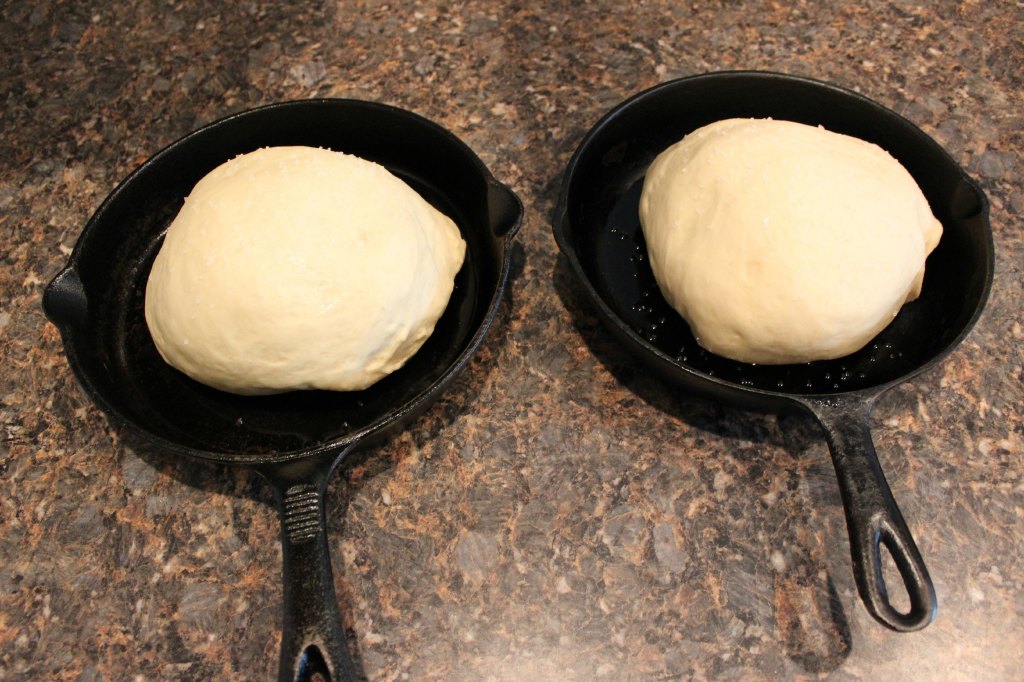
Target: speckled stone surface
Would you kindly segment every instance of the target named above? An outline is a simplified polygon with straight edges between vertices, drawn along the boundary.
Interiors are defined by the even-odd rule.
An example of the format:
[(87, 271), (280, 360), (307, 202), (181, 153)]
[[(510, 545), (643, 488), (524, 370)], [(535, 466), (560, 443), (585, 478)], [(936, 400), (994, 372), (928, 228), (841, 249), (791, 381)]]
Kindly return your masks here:
[[(271, 493), (253, 473), (179, 463), (111, 427), (79, 390), (40, 306), (41, 290), (66, 259), (88, 217), (118, 181), (159, 148), (206, 122), (251, 106), (313, 96), (357, 97), (402, 106), (434, 119), (465, 140), (526, 206), (509, 300), (471, 368), (421, 420), (336, 477), (330, 489), (330, 544), (350, 647), (370, 680), (667, 680), (671, 679), (1020, 680), (1024, 669), (1024, 328), (1022, 324), (1024, 94), (1024, 5), (1018, 2), (633, 2), (182, 2), (88, 3), (44, 0), (0, 5), (0, 416), (0, 680), (257, 680), (275, 677), (280, 633), (280, 542)], [(767, 69), (817, 77), (858, 90), (910, 118), (938, 140), (982, 184), (991, 201), (997, 261), (991, 300), (975, 330), (945, 363), (884, 395), (874, 411), (874, 435), (883, 466), (935, 581), (941, 607), (936, 622), (918, 634), (895, 634), (874, 623), (861, 604), (853, 584), (841, 505), (823, 436), (810, 420), (748, 414), (690, 398), (648, 376), (601, 331), (557, 253), (549, 224), (563, 167), (587, 128), (624, 97), (669, 78), (728, 68)]]

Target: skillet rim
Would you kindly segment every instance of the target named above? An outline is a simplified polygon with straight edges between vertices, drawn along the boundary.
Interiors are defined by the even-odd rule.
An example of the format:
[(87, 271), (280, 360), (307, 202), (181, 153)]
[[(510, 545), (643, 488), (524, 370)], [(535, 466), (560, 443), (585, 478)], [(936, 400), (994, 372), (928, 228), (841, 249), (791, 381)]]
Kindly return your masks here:
[[(628, 350), (641, 361), (661, 369), (661, 377), (675, 384), (700, 391), (726, 393), (733, 403), (754, 403), (756, 409), (774, 408), (793, 403), (806, 407), (811, 404), (851, 399), (871, 400), (891, 388), (907, 381), (940, 363), (968, 336), (986, 307), (994, 277), (994, 241), (991, 228), (989, 201), (984, 191), (943, 146), (907, 118), (874, 100), (837, 84), (809, 77), (767, 70), (722, 70), (685, 76), (660, 83), (629, 96), (600, 117), (579, 142), (564, 172), (552, 222), (555, 241), (602, 320), (623, 340)], [(725, 81), (745, 78), (769, 82), (783, 81), (812, 87), (836, 97), (846, 98), (894, 119), (913, 133), (919, 143), (931, 147), (975, 194), (978, 200), (977, 218), (983, 221), (985, 242), (983, 283), (974, 310), (957, 334), (939, 351), (916, 367), (892, 379), (862, 388), (819, 393), (803, 393), (795, 391), (779, 391), (741, 384), (701, 372), (688, 364), (674, 359), (638, 334), (605, 301), (582, 264), (573, 237), (569, 215), (570, 189), (581, 161), (591, 144), (620, 117), (640, 103), (661, 93), (701, 81)]]
[[(315, 458), (326, 453), (342, 453), (377, 435), (381, 435), (434, 402), (441, 393), (469, 363), (492, 327), (508, 284), (511, 266), (510, 253), (514, 238), (524, 220), (524, 209), (521, 199), (509, 186), (497, 180), (473, 149), (447, 128), (419, 114), (404, 108), (377, 101), (349, 98), (322, 97), (279, 101), (232, 113), (203, 125), (170, 142), (137, 166), (115, 186), (90, 216), (65, 263), (43, 290), (43, 311), (60, 333), (63, 349), (75, 377), (87, 395), (110, 419), (152, 444), (169, 452), (214, 463), (252, 465), (278, 464)], [(76, 326), (53, 316), (47, 302), (51, 288), (63, 277), (77, 270), (91, 234), (120, 196), (150, 167), (174, 155), (177, 149), (216, 128), (232, 124), (239, 120), (282, 110), (310, 109), (317, 107), (358, 108), (381, 111), (426, 127), (469, 162), (477, 172), (487, 194), (496, 187), (512, 200), (515, 218), (509, 226), (494, 230), (492, 225), (479, 225), (481, 230), (491, 230), (500, 249), (496, 280), (484, 313), (459, 354), (432, 383), (409, 399), (387, 411), (366, 425), (341, 436), (300, 448), (264, 453), (225, 452), (191, 447), (158, 435), (111, 404), (86, 371), (79, 358)]]

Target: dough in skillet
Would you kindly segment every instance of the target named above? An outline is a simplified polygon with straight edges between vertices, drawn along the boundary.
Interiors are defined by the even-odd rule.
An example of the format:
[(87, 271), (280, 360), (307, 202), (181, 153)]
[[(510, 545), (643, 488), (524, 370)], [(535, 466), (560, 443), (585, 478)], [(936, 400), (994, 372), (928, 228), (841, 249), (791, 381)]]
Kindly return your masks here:
[(940, 240), (942, 228), (913, 178), (892, 156), (874, 144), (807, 125), (777, 120), (729, 119), (696, 130), (658, 156), (646, 174), (640, 205), (640, 218), (654, 275), (665, 298), (687, 321), (699, 344), (716, 354), (744, 362), (772, 364), (797, 363), (841, 357), (860, 349), (892, 321), (904, 303), (920, 295), (926, 257)]
[(197, 184), (169, 228), (148, 280), (144, 313), (155, 345), (166, 362), (206, 385), (238, 394), (263, 394), (298, 389), (360, 390), (401, 367), (423, 345), (447, 305), (467, 247), (453, 221), (435, 209), (407, 184), (376, 163), (334, 151), (305, 147), (270, 147), (237, 157), (211, 171)]

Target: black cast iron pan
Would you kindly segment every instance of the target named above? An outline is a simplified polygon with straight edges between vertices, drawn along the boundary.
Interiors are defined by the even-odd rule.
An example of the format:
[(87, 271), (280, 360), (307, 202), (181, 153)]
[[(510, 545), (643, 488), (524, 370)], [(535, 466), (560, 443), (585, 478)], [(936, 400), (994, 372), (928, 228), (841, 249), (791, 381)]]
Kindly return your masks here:
[[(938, 604), (928, 572), (881, 471), (868, 429), (874, 399), (889, 388), (940, 362), (966, 335), (982, 311), (991, 284), (994, 258), (986, 195), (936, 142), (903, 117), (851, 91), (809, 79), (764, 72), (721, 72), (670, 81), (634, 96), (610, 112), (587, 134), (568, 165), (553, 222), (555, 237), (584, 290), (613, 335), (657, 374), (687, 390), (746, 409), (774, 412), (801, 410), (813, 414), (824, 428), (838, 477), (848, 528), (856, 583), (868, 611), (880, 622), (897, 631), (919, 630), (933, 619)], [(945, 228), (941, 242), (928, 259), (922, 296), (902, 310), (894, 322), (864, 349), (841, 359), (797, 365), (757, 366), (727, 360), (699, 348), (683, 319), (662, 299), (648, 264), (637, 212), (644, 173), (657, 154), (699, 126), (730, 117), (770, 117), (817, 125), (876, 143), (897, 158), (915, 178)], [(908, 592), (911, 607), (904, 614), (893, 607), (882, 576), (882, 544), (892, 556)]]
[[(495, 180), (471, 150), (448, 131), (412, 113), (380, 104), (353, 100), (323, 99), (276, 104), (231, 116), (188, 135), (151, 158), (114, 190), (87, 224), (67, 264), (46, 289), (43, 302), (46, 314), (59, 327), (70, 365), (87, 394), (117, 422), (170, 453), (200, 460), (249, 466), (264, 476), (276, 490), (281, 515), (284, 564), (284, 617), (279, 679), (308, 679), (317, 673), (329, 679), (355, 679), (356, 672), (342, 631), (326, 543), (324, 493), (331, 471), (355, 448), (419, 415), (468, 363), (494, 319), (508, 278), (510, 242), (522, 219), (522, 206), (515, 194)], [(246, 398), (217, 391), (187, 378), (160, 360), (143, 318), (144, 285), (165, 230), (196, 182), (214, 167), (239, 154), (275, 144), (317, 146), (355, 154), (387, 166), (457, 223), (467, 244), (467, 256), (447, 308), (430, 339), (404, 367), (365, 391), (344, 393), (315, 391)]]

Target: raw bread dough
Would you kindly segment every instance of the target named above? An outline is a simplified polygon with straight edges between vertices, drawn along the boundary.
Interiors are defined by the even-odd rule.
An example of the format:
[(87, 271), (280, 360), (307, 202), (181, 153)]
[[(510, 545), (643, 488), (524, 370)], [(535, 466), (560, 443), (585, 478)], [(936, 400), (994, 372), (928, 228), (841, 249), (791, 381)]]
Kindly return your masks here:
[(913, 178), (892, 156), (874, 144), (807, 125), (767, 119), (729, 119), (701, 127), (659, 155), (646, 174), (640, 205), (640, 218), (654, 275), (666, 300), (687, 320), (699, 344), (716, 354), (745, 362), (772, 364), (797, 363), (841, 357), (860, 349), (892, 321), (903, 304), (920, 294), (926, 257), (937, 244), (943, 230)]
[(305, 147), (270, 147), (239, 156), (213, 170), (198, 183), (172, 223), (152, 269), (146, 290), (145, 317), (156, 347), (167, 362), (202, 383), (238, 394), (264, 394), (296, 389), (360, 390), (400, 367), (423, 345), (447, 305), (467, 247), (453, 221), (432, 207), (407, 184), (376, 163), (334, 151)]

